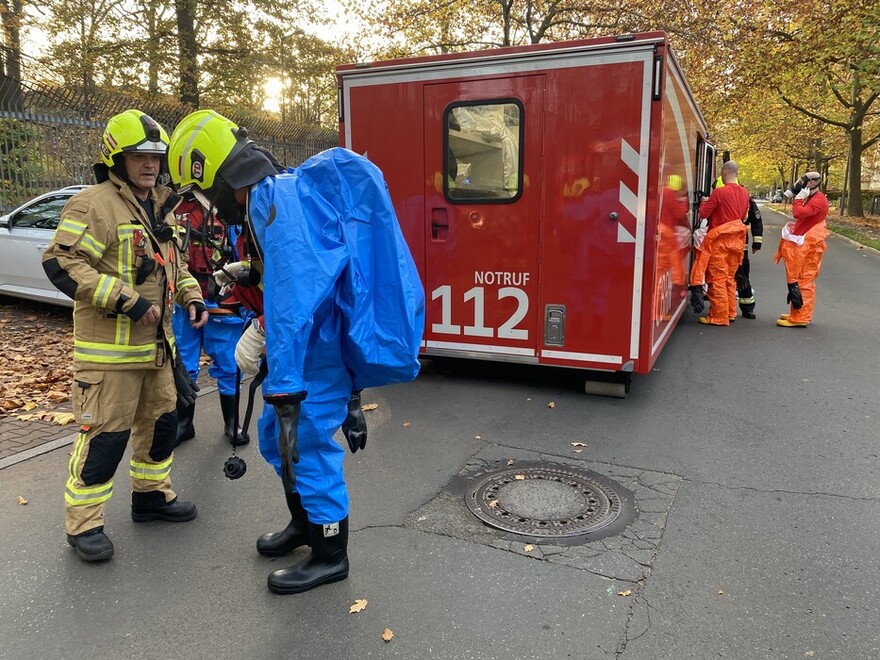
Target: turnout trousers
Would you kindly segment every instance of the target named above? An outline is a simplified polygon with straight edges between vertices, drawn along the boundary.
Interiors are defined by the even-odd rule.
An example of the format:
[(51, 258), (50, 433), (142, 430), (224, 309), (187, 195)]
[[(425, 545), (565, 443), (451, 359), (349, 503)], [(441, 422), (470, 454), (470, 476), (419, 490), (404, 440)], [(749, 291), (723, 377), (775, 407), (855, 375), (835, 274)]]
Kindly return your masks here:
[(81, 427), (73, 446), (65, 492), (65, 527), (67, 534), (76, 535), (104, 525), (104, 504), (112, 495), (113, 478), (129, 440), (132, 445), (129, 473), (133, 491), (141, 492), (158, 491), (164, 494), (166, 503), (177, 498), (171, 487), (170, 473), (177, 428), (176, 395), (170, 361), (160, 368), (112, 370), (80, 370), (75, 371), (72, 391), (73, 411)]
[(743, 253), (742, 261), (737, 269), (735, 276), (739, 306), (744, 314), (753, 314), (756, 306), (756, 301), (753, 288), (750, 282), (750, 261), (748, 245)]

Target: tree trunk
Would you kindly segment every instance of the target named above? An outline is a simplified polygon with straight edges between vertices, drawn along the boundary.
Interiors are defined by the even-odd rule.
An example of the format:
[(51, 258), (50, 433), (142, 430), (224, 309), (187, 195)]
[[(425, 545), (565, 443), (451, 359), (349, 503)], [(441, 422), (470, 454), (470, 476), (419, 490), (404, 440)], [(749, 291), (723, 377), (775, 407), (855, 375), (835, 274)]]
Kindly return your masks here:
[(849, 195), (846, 206), (847, 211), (847, 215), (855, 217), (864, 217), (864, 213), (861, 192), (861, 161), (863, 148), (862, 147), (862, 132), (861, 128), (853, 128), (848, 131), (848, 135), (850, 148), (850, 158), (848, 182)]
[(180, 100), (197, 108), (199, 107), (199, 100), (197, 48), (194, 26), (195, 19), (191, 0), (175, 0), (175, 5), (178, 31), (179, 73)]
[(10, 4), (2, 3), (3, 42), (4, 46), (2, 80), (0, 84), (0, 104), (4, 109), (15, 110), (22, 110), (21, 67), (21, 46), (20, 27), (23, 11), (23, 4), (21, 0), (15, 0)]

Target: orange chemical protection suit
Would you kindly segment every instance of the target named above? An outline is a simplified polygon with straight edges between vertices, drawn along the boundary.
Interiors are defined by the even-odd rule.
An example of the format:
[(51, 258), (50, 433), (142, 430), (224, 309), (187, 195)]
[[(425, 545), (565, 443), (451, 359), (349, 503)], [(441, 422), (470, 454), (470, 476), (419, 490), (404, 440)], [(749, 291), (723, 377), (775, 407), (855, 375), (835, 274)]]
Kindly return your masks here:
[(708, 293), (710, 308), (708, 324), (726, 326), (737, 316), (737, 292), (735, 275), (741, 260), (748, 228), (743, 222), (748, 213), (750, 196), (747, 189), (735, 183), (729, 183), (712, 191), (710, 197), (700, 205), (700, 217), (708, 218), (708, 231), (699, 248), (691, 270), (690, 279), (691, 286), (702, 284), (704, 279), (709, 286)]
[(825, 220), (829, 210), (828, 198), (818, 190), (805, 201), (797, 198), (793, 201), (792, 210), (795, 221), (787, 223), (784, 227), (778, 249), (774, 256), (774, 262), (784, 261), (787, 283), (798, 283), (803, 301), (799, 310), (790, 305), (788, 321), (793, 324), (807, 324), (811, 322), (815, 301), (815, 281), (818, 276), (823, 255), (827, 248), (825, 240), (829, 232)]

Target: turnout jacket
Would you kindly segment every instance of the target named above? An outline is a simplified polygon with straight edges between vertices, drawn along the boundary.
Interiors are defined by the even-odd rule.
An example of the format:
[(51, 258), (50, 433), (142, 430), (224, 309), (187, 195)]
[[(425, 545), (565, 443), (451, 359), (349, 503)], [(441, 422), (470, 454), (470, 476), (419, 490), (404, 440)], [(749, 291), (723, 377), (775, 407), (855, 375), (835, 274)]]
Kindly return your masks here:
[[(129, 186), (110, 172), (109, 179), (74, 195), (63, 209), (59, 226), (43, 257), (43, 267), (53, 284), (74, 300), (74, 369), (109, 369), (160, 368), (173, 357), (167, 353), (175, 347), (171, 319), (175, 300), (184, 307), (202, 299), (198, 283), (190, 274), (181, 255), (177, 238), (177, 221), (173, 211), (180, 200), (168, 187), (155, 186), (149, 196), (156, 224), (155, 228)], [(138, 325), (134, 322), (147, 311), (152, 303), (158, 306), (161, 317), (159, 324)]]

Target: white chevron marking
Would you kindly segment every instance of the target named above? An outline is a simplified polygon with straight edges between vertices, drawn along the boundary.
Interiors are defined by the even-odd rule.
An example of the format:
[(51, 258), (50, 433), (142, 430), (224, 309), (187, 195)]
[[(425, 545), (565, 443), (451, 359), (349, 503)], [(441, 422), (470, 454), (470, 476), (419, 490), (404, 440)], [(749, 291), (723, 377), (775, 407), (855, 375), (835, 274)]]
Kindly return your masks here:
[(639, 173), (640, 154), (625, 140), (621, 138), (621, 160), (634, 172)]

